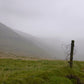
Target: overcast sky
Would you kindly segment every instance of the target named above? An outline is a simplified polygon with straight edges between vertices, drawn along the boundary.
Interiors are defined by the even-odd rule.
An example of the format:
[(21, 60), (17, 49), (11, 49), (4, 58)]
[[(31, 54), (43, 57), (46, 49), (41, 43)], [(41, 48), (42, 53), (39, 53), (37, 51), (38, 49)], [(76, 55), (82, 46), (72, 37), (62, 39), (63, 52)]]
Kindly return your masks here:
[(14, 29), (20, 30), (33, 35), (41, 37), (60, 37), (75, 38), (84, 38), (84, 0), (0, 0), (0, 22), (1, 22)]

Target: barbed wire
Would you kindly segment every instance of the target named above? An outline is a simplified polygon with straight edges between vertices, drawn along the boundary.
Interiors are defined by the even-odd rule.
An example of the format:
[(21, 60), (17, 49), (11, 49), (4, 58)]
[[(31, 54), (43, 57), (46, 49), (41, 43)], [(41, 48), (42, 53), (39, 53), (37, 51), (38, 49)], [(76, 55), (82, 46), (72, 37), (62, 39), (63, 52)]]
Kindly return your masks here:
[[(67, 45), (63, 44), (62, 43), (62, 47), (64, 50), (65, 56), (66, 54), (65, 60), (68, 61), (70, 60), (70, 56), (71, 48), (71, 44), (65, 44)], [(74, 51), (73, 55), (75, 55), (77, 51), (76, 46), (74, 46)]]

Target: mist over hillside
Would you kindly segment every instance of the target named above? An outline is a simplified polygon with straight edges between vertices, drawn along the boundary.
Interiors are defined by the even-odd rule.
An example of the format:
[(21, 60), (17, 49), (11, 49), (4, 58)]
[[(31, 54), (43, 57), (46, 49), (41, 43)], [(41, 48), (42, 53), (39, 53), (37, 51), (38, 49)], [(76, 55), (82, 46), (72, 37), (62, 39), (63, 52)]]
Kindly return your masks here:
[[(65, 60), (67, 56), (70, 52), (70, 41), (72, 40), (57, 38), (39, 38), (32, 36), (32, 35), (21, 32), (22, 31), (13, 30), (10, 28), (1, 23), (0, 24), (0, 51), (4, 52), (17, 54), (19, 56), (25, 56), (37, 58), (41, 58), (56, 59), (61, 59)], [(76, 39), (75, 42), (75, 51), (74, 60), (84, 60), (84, 51), (83, 53), (84, 48), (83, 46), (84, 40), (82, 39)], [(68, 44), (68, 48), (67, 46)]]
[[(56, 53), (58, 52), (58, 56), (57, 57), (58, 59), (64, 59), (64, 60), (69, 59), (70, 56), (70, 51), (71, 51), (71, 40), (75, 40), (75, 46), (74, 46), (74, 60), (84, 60), (84, 46), (83, 46), (84, 44), (83, 43), (84, 43), (84, 39), (83, 38), (82, 39), (76, 38), (76, 39), (69, 39), (69, 38), (68, 39), (66, 38), (67, 39), (59, 38), (58, 40), (57, 38), (48, 38), (48, 39), (47, 38), (42, 40), (43, 42), (46, 43), (46, 45), (48, 45), (51, 49), (53, 53), (53, 56), (56, 56)], [(58, 51), (56, 52), (56, 51)]]
[(49, 55), (48, 54), (47, 52), (46, 52), (41, 48), (37, 45), (36, 44), (35, 42), (37, 41), (33, 39), (35, 39), (33, 36), (29, 35), (27, 35), (27, 37), (22, 34), (23, 35), (21, 35), (13, 30), (4, 25), (0, 23), (0, 51), (11, 53), (18, 54), (19, 55), (33, 57), (37, 58), (38, 57), (44, 58)]
[[(65, 59), (66, 58), (66, 54), (65, 56), (64, 53), (62, 46), (62, 41), (57, 38), (41, 38), (35, 37), (33, 39), (30, 37), (34, 37), (32, 36), (31, 36), (28, 34), (24, 33), (20, 31), (16, 31), (16, 32), (27, 39), (29, 39), (29, 37), (31, 41), (34, 41), (34, 44), (38, 46), (50, 55), (46, 57), (48, 58), (55, 59)], [(60, 52), (61, 52), (61, 53), (60, 54)]]

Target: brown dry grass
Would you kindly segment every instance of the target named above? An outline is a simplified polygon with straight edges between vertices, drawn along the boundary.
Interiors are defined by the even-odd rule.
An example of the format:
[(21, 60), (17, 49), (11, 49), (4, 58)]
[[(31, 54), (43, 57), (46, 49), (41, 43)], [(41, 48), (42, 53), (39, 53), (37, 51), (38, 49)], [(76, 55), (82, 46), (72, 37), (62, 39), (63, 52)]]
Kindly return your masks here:
[(33, 58), (33, 57), (21, 56), (11, 53), (4, 52), (0, 52), (0, 59), (15, 59), (28, 60), (39, 60), (41, 59)]

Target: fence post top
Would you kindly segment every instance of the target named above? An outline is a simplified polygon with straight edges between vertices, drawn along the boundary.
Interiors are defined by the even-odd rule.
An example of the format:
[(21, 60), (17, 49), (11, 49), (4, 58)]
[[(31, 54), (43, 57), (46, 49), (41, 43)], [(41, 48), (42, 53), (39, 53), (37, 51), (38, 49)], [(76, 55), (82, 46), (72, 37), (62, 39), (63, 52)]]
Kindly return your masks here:
[(72, 40), (70, 41), (73, 43), (76, 41)]

